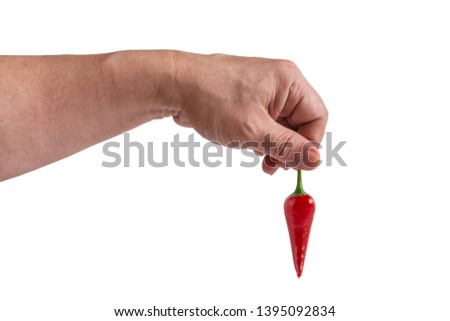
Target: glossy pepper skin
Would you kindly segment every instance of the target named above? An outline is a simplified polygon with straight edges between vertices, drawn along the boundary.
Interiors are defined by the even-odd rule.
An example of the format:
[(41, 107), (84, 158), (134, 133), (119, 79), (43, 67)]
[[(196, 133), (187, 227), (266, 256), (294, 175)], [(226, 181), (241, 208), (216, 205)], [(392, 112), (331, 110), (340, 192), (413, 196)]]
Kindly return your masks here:
[(289, 233), (295, 269), (299, 278), (302, 274), (306, 254), (310, 232), (315, 211), (315, 203), (313, 198), (303, 190), (302, 183), (301, 171), (299, 170), (296, 190), (285, 200), (284, 207), (285, 215)]

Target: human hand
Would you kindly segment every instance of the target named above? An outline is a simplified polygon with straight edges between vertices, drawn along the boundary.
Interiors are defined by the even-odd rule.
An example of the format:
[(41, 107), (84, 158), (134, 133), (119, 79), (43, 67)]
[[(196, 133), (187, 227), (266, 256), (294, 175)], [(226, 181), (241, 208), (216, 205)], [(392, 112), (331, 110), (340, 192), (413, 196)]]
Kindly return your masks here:
[(262, 169), (272, 175), (278, 167), (312, 169), (318, 165), (319, 151), (309, 142), (320, 142), (323, 136), (327, 119), (327, 111), (321, 99), (293, 63), (288, 61), (218, 55), (202, 55), (173, 51), (145, 51), (126, 51), (100, 55), (22, 56), (0, 57), (0, 91), (5, 97), (0, 105), (0, 181), (22, 174), (68, 156), (99, 142), (154, 119), (172, 116), (178, 124), (193, 127), (205, 138), (224, 145), (252, 149), (259, 154), (266, 154)]
[[(228, 146), (233, 142), (238, 142), (240, 147), (250, 146), (258, 155), (266, 154), (263, 164), (263, 171), (272, 175), (279, 167), (288, 168), (313, 169), (319, 164), (320, 154), (315, 146), (322, 140), (327, 122), (328, 112), (321, 98), (300, 72), (296, 65), (291, 61), (241, 57), (215, 54), (206, 56), (179, 52), (174, 52), (174, 63), (176, 71), (175, 80), (177, 91), (176, 103), (180, 111), (173, 117), (176, 123), (183, 126), (192, 127), (201, 135), (207, 139)], [(269, 138), (273, 142), (270, 149), (262, 143)], [(259, 142), (258, 147), (247, 142)]]

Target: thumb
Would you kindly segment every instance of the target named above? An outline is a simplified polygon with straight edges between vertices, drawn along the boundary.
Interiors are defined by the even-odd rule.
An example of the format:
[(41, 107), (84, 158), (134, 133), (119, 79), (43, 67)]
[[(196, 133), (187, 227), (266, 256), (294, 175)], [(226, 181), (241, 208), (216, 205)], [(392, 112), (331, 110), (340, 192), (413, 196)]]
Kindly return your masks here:
[(308, 140), (298, 133), (273, 121), (270, 131), (265, 134), (262, 146), (266, 155), (277, 162), (266, 162), (269, 164), (277, 163), (276, 167), (292, 168), (309, 170), (317, 167), (320, 163), (320, 154), (317, 148), (318, 144)]

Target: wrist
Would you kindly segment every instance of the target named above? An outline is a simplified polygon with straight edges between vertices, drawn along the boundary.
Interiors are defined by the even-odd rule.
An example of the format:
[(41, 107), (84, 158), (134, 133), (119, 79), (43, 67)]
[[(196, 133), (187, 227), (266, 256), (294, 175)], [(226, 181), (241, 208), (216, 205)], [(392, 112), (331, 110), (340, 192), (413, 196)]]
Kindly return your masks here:
[(180, 51), (171, 51), (173, 62), (173, 74), (172, 85), (171, 87), (173, 91), (172, 98), (172, 106), (176, 106), (178, 111), (182, 111), (188, 108), (189, 104), (196, 92), (200, 92), (204, 84), (203, 85), (204, 78), (208, 72), (208, 66), (211, 55), (198, 54)]
[(133, 111), (142, 115), (146, 121), (175, 115), (179, 113), (181, 104), (181, 100), (176, 79), (176, 53), (168, 50), (163, 50), (159, 51), (125, 51), (112, 53), (107, 55), (104, 64), (104, 68), (110, 87), (110, 92), (119, 106), (126, 106), (127, 111)]

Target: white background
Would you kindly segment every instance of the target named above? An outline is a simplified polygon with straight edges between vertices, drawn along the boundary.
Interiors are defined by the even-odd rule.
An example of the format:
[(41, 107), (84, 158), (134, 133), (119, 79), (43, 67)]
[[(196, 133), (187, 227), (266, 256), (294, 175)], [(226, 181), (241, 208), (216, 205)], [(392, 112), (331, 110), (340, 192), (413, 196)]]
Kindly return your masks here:
[[(233, 54), (284, 58), (294, 60), (325, 100), (330, 113), (328, 131), (333, 132), (333, 141), (348, 140), (340, 154), (349, 165), (324, 167), (304, 174), (305, 188), (316, 199), (317, 207), (304, 274), (299, 281), (295, 276), (282, 206), (285, 198), (295, 187), (295, 171), (282, 171), (270, 178), (258, 168), (224, 167), (147, 168), (103, 168), (102, 143), (52, 165), (0, 184), (0, 320), (115, 320), (113, 308), (182, 307), (239, 307), (255, 310), (258, 305), (335, 305), (336, 315), (329, 320), (449, 320), (450, 250), (448, 181), (449, 177), (448, 121), (450, 73), (449, 12), (445, 1), (137, 1), (2, 1), (0, 5), (0, 54), (33, 54), (94, 53), (128, 49), (155, 49), (166, 48), (205, 53), (219, 52)], [(192, 132), (168, 119), (147, 124), (130, 132), (133, 140), (144, 142), (154, 141), (157, 146), (179, 132), (184, 139)], [(121, 135), (113, 140), (124, 141)]]

